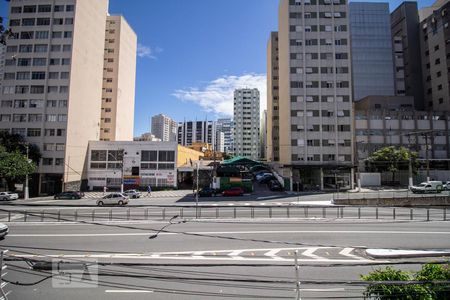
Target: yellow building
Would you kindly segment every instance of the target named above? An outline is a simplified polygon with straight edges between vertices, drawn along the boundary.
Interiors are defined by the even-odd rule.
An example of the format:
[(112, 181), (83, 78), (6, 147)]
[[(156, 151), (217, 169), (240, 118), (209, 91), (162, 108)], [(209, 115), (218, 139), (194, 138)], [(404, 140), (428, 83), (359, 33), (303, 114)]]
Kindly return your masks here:
[(177, 166), (178, 167), (185, 165), (191, 164), (191, 162), (200, 160), (204, 157), (204, 153), (190, 148), (179, 145), (178, 145)]

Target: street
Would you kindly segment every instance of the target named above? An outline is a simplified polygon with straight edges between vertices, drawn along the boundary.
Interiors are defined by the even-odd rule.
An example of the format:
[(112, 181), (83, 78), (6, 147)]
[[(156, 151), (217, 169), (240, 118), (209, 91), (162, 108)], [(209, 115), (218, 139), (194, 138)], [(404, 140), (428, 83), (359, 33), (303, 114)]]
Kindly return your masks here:
[[(297, 250), (300, 268), (301, 294), (303, 299), (326, 297), (361, 297), (364, 286), (359, 283), (359, 275), (368, 273), (376, 267), (385, 264), (399, 263), (398, 267), (409, 269), (419, 269), (419, 262), (435, 260), (440, 258), (372, 258), (364, 251), (371, 248), (408, 249), (450, 249), (450, 231), (447, 222), (426, 222), (330, 219), (254, 219), (222, 220), (216, 219), (200, 220), (175, 218), (169, 221), (124, 221), (89, 224), (89, 222), (10, 222), (10, 235), (0, 242), (1, 247), (11, 251), (7, 254), (8, 272), (6, 279), (23, 285), (8, 284), (9, 299), (123, 299), (128, 296), (134, 299), (203, 299), (222, 298), (251, 299), (257, 298), (276, 299), (295, 299), (295, 282), (294, 257)], [(98, 283), (76, 288), (81, 283), (73, 275), (67, 280), (67, 263), (87, 264), (98, 273)], [(52, 270), (32, 270), (23, 260), (66, 262), (66, 273), (60, 272), (45, 280), (45, 276), (52, 275)]]

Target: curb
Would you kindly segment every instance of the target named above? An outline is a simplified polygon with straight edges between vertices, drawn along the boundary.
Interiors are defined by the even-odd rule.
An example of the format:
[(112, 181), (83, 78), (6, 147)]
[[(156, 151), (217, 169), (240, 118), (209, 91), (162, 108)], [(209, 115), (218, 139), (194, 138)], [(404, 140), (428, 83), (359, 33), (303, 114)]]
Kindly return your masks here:
[(412, 258), (431, 257), (435, 257), (450, 256), (450, 249), (440, 250), (408, 250), (386, 249), (366, 249), (366, 254), (373, 258)]

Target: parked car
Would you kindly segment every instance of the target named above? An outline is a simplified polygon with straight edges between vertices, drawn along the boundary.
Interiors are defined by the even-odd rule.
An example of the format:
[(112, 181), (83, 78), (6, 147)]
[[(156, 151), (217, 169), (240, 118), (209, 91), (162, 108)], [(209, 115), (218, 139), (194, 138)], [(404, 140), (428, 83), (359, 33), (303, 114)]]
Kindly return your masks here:
[(413, 186), (410, 188), (413, 193), (441, 193), (441, 192), (443, 189), (443, 185), (441, 181), (430, 181), (428, 182), (423, 182), (416, 186)]
[(450, 190), (450, 181), (446, 181), (444, 182), (443, 183), (443, 190)]
[(281, 191), (282, 189), (282, 187), (278, 180), (271, 180), (268, 182), (268, 186), (271, 191)]
[(199, 197), (211, 197), (216, 194), (216, 190), (212, 188), (208, 187), (204, 187), (199, 190)]
[(263, 177), (272, 176), (274, 175), (271, 173), (266, 172), (262, 172), (260, 173), (259, 173), (255, 175), (255, 179), (258, 181), (262, 179)]
[(111, 193), (97, 200), (96, 203), (98, 206), (109, 205), (121, 205), (119, 206), (125, 205), (129, 203), (129, 198), (127, 195), (120, 193)]
[(276, 179), (272, 174), (269, 174), (264, 176), (258, 180), (258, 183), (265, 184), (273, 180), (277, 180)]
[(141, 197), (141, 193), (139, 191), (135, 190), (127, 190), (122, 193), (126, 195), (130, 198), (135, 198), (133, 199), (139, 198)]
[(9, 233), (9, 228), (6, 224), (0, 223), (0, 239), (4, 239), (7, 234)]
[(0, 192), (0, 200), (17, 200), (19, 197), (17, 193), (7, 192)]
[(240, 196), (244, 194), (244, 190), (240, 187), (234, 187), (223, 191), (222, 194), (224, 196)]
[(54, 198), (55, 199), (81, 199), (84, 195), (85, 194), (77, 191), (67, 191), (55, 195)]

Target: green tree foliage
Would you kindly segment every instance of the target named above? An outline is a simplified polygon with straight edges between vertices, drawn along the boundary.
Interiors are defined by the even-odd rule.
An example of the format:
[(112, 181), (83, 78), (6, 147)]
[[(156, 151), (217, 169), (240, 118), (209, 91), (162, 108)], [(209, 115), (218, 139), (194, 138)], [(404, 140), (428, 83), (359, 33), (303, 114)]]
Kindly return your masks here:
[(392, 180), (395, 181), (395, 175), (397, 171), (402, 170), (407, 170), (409, 166), (409, 160), (411, 159), (413, 174), (417, 171), (418, 164), (417, 159), (418, 155), (417, 152), (411, 151), (403, 147), (398, 148), (393, 146), (389, 146), (378, 150), (374, 152), (369, 156), (368, 160), (371, 166), (376, 170), (380, 172), (383, 172), (387, 171), (392, 173)]
[[(420, 271), (414, 274), (389, 267), (382, 269), (378, 269), (366, 275), (362, 275), (361, 278), (366, 281), (373, 281), (374, 283), (369, 285), (363, 295), (369, 299), (410, 300), (443, 300), (450, 299), (449, 283), (436, 283), (435, 281), (450, 281), (450, 270), (449, 265), (425, 264)], [(416, 284), (418, 283), (407, 283), (410, 281), (423, 281), (424, 283)], [(392, 283), (396, 281), (403, 282), (398, 284)]]
[(8, 152), (5, 148), (0, 146), (0, 178), (5, 179), (8, 184), (9, 189), (13, 190), (14, 184), (19, 181), (23, 181), (26, 175), (35, 172), (36, 166), (34, 162), (27, 160), (26, 156), (17, 151), (12, 152)]
[(18, 134), (11, 134), (8, 132), (0, 132), (0, 146), (4, 147), (7, 152), (18, 152), (24, 155), (26, 155), (27, 150), (26, 149), (28, 145), (28, 149), (29, 155), (27, 156), (37, 164), (38, 164), (41, 156), (40, 150), (37, 146), (33, 144), (29, 144), (24, 138), (24, 137)]

